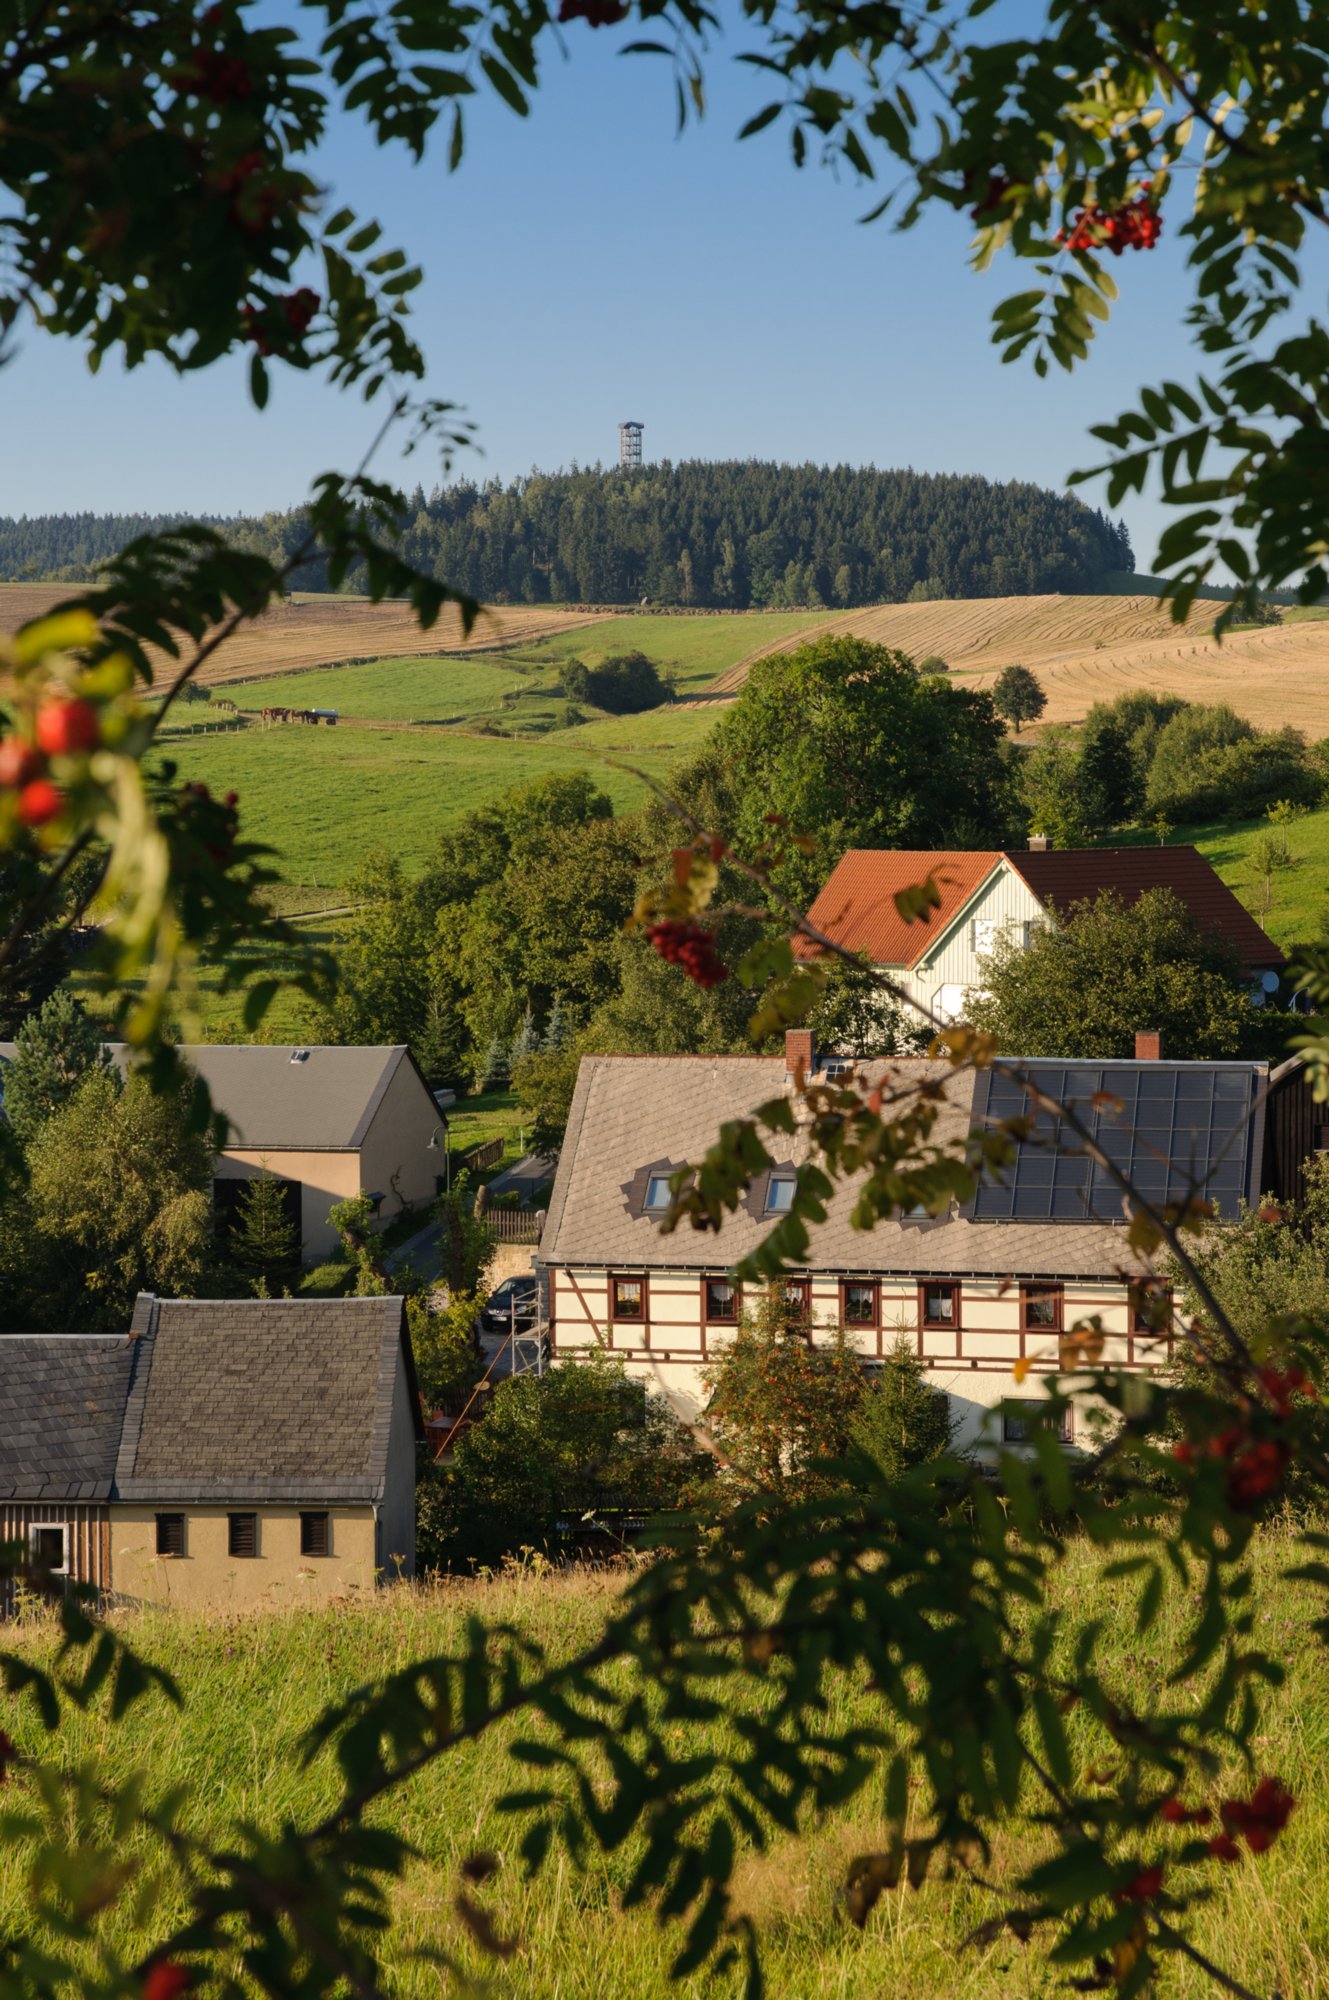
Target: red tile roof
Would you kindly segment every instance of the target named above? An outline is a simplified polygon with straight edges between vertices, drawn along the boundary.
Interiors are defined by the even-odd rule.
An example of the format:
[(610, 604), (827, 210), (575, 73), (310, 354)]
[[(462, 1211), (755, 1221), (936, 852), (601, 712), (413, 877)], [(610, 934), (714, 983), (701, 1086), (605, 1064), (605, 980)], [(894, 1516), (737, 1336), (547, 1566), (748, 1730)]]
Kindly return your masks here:
[(1114, 890), (1128, 907), (1146, 890), (1169, 888), (1203, 928), (1219, 931), (1236, 949), (1245, 972), (1283, 968), (1287, 959), (1216, 873), (1208, 861), (1191, 845), (1012, 852), (1006, 856), (1039, 900), (1064, 912), (1075, 902), (1093, 898), (1105, 890)]
[[(1149, 888), (1168, 887), (1203, 927), (1218, 930), (1236, 948), (1245, 972), (1283, 968), (1286, 958), (1196, 849), (1187, 845), (1075, 850), (957, 851), (851, 850), (843, 856), (809, 910), (809, 919), (846, 949), (865, 954), (874, 964), (903, 967), (915, 966), (1003, 858), (1020, 875), (1038, 900), (1064, 913), (1075, 903), (1112, 889), (1128, 906)], [(906, 922), (895, 907), (895, 894), (931, 876), (941, 890), (941, 903), (928, 921)], [(804, 937), (794, 939), (795, 955), (804, 959), (818, 956), (818, 948)]]
[[(910, 967), (918, 961), (1001, 860), (1000, 851), (958, 851), (850, 850), (842, 857), (808, 912), (810, 920), (847, 950), (866, 953), (872, 964)], [(909, 923), (898, 913), (894, 895), (932, 876), (941, 892), (941, 903), (928, 920)], [(794, 939), (795, 956), (807, 958), (818, 956), (818, 948), (807, 938)]]

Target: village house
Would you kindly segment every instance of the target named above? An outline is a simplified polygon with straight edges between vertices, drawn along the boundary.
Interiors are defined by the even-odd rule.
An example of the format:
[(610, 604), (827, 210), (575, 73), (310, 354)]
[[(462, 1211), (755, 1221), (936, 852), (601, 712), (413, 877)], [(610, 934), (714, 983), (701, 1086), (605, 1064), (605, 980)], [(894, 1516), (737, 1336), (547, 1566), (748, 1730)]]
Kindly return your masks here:
[[(1005, 1177), (940, 1215), (907, 1214), (862, 1232), (850, 1226), (855, 1187), (841, 1186), (787, 1290), (812, 1339), (843, 1326), (866, 1369), (877, 1365), (903, 1335), (953, 1403), (961, 1443), (989, 1437), (988, 1412), (1014, 1392), (1012, 1369), (1023, 1357), (1034, 1374), (1060, 1365), (1060, 1335), (1078, 1319), (1102, 1315), (1106, 1364), (1146, 1369), (1169, 1359), (1170, 1339), (1149, 1328), (1130, 1283), (1143, 1269), (1127, 1247), (1121, 1196), (1103, 1171), (1041, 1120)], [(731, 1268), (764, 1237), (790, 1202), (795, 1172), (809, 1154), (806, 1132), (780, 1145), (775, 1166), (757, 1177), (717, 1237), (684, 1226), (667, 1236), (658, 1229), (673, 1171), (702, 1156), (723, 1123), (795, 1088), (799, 1068), (822, 1077), (806, 1035), (790, 1035), (785, 1057), (583, 1057), (541, 1248), (553, 1353), (568, 1359), (598, 1344), (655, 1385), (688, 1416), (705, 1406), (704, 1369), (734, 1337), (745, 1300)], [(1198, 1185), (1228, 1218), (1267, 1189), (1294, 1194), (1304, 1141), (1328, 1144), (1297, 1063), (1271, 1074), (1264, 1063), (1143, 1061), (1028, 1062), (1048, 1092), (1076, 1104), (1105, 1150), (1152, 1196), (1171, 1199)], [(945, 1083), (935, 1139), (944, 1142), (1026, 1110), (1024, 1093), (992, 1073), (956, 1072), (943, 1063), (908, 1059), (858, 1065), (863, 1080)]]
[(0, 1541), (26, 1542), (42, 1569), (92, 1587), (110, 1603), (241, 1608), (338, 1596), (415, 1572), (415, 1451), (424, 1434), (403, 1299), (171, 1301), (142, 1294), (125, 1336), (0, 1335)]
[[(328, 1216), (333, 1204), (364, 1192), (375, 1198), (377, 1219), (386, 1223), (405, 1206), (433, 1201), (442, 1172), (444, 1127), (436, 1100), (407, 1046), (229, 1045), (181, 1044), (179, 1054), (207, 1084), (214, 1105), (231, 1123), (229, 1141), (214, 1161), (214, 1199), (220, 1220), (226, 1221), (246, 1179), (265, 1174), (281, 1182), (289, 1220), (298, 1228), (304, 1261), (316, 1261), (334, 1251), (338, 1238)], [(109, 1044), (109, 1054), (123, 1069), (131, 1058), (124, 1044)], [(13, 1058), (14, 1043), (0, 1044), (0, 1096), (4, 1062)]]
[[(1169, 889), (1203, 928), (1213, 930), (1234, 947), (1254, 1005), (1262, 1005), (1279, 986), (1286, 958), (1195, 847), (1180, 845), (1052, 851), (1036, 837), (1027, 850), (963, 851), (850, 850), (842, 857), (808, 911), (809, 920), (834, 941), (889, 975), (910, 1002), (944, 1020), (962, 1019), (967, 991), (984, 988), (983, 959), (1003, 937), (1026, 943), (1034, 927), (1064, 917), (1073, 904), (1112, 891), (1128, 907), (1149, 889)], [(896, 894), (932, 877), (942, 898), (927, 920), (906, 921), (896, 906)], [(811, 960), (820, 948), (801, 935), (794, 940), (795, 955)]]

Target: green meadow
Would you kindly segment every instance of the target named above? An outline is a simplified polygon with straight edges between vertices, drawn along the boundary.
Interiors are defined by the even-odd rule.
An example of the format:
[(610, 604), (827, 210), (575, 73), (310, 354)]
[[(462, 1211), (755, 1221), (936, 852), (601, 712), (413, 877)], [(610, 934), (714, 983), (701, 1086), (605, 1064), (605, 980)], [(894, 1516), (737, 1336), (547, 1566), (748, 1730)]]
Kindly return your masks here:
[[(90, 1761), (103, 1782), (145, 1769), (151, 1796), (181, 1782), (191, 1794), (190, 1824), (215, 1842), (238, 1820), (309, 1825), (337, 1799), (336, 1769), (326, 1753), (302, 1766), (301, 1738), (324, 1705), (426, 1653), (460, 1648), (467, 1617), (509, 1622), (560, 1659), (592, 1642), (621, 1582), (607, 1572), (513, 1573), (486, 1582), (396, 1588), (376, 1598), (205, 1620), (160, 1612), (129, 1617), (132, 1641), (177, 1676), (186, 1702), (179, 1719), (154, 1698), (113, 1726), (101, 1702), (69, 1725), (63, 1756)], [(374, 1810), (418, 1850), (393, 1898), (395, 1925), (386, 1945), (390, 1990), (405, 2000), (433, 2000), (457, 1990), (414, 1953), (434, 1947), (455, 1955), (491, 2000), (732, 2000), (737, 1978), (668, 1980), (680, 1932), (620, 1903), (639, 1850), (635, 1838), (580, 1871), (556, 1851), (532, 1881), (517, 1858), (523, 1823), (494, 1810), (503, 1791), (531, 1782), (507, 1752), (515, 1736), (548, 1732), (519, 1718), (452, 1752)], [(985, 1945), (965, 1941), (1006, 1904), (959, 1869), (948, 1880), (939, 1866), (920, 1889), (888, 1891), (861, 1933), (846, 1921), (840, 1895), (850, 1857), (885, 1845), (879, 1785), (871, 1781), (855, 1800), (791, 1838), (771, 1826), (764, 1851), (740, 1833), (734, 1905), (759, 1925), (770, 2000), (1054, 2000), (1085, 1967), (1050, 1968), (1007, 1930)], [(1252, 1612), (1256, 1639), (1287, 1671), (1252, 1746), (1258, 1773), (1280, 1775), (1299, 1800), (1287, 1830), (1269, 1854), (1196, 1872), (1214, 1896), (1184, 1919), (1185, 1933), (1251, 1993), (1328, 2000), (1329, 1975), (1329, 1655), (1310, 1629), (1322, 1594), (1278, 1577), (1294, 1556), (1291, 1533), (1275, 1525), (1257, 1534)], [(1142, 1640), (1135, 1634), (1133, 1593), (1103, 1582), (1090, 1551), (1072, 1543), (1055, 1588), (1070, 1631), (1101, 1616), (1100, 1652), (1113, 1662), (1121, 1696), (1140, 1709), (1177, 1700), (1167, 1680), (1194, 1611), (1186, 1590), (1172, 1583), (1158, 1621)], [(515, 1952), (506, 1962), (480, 1959), (454, 1913), (461, 1859), (478, 1849), (493, 1851), (500, 1865), (479, 1896)], [(132, 1892), (104, 1920), (122, 1949), (141, 1953), (185, 1914), (174, 1894), (135, 1900)], [(983, 1876), (999, 1886), (1041, 1853), (1041, 1829), (1024, 1817), (997, 1831)], [(0, 1853), (0, 1934), (26, 1926), (29, 1852), (17, 1833)], [(1078, 1709), (1066, 1717), (1073, 1755), (1085, 1768), (1114, 1767), (1122, 1755)], [(1194, 1965), (1172, 1962), (1151, 1991), (1154, 2000), (1211, 2000), (1217, 1990)], [(878, 1719), (863, 1683), (830, 1680), (828, 1726)], [(26, 1702), (12, 1701), (4, 1721), (24, 1751), (51, 1749)], [(683, 1723), (699, 1752), (740, 1745), (725, 1723)], [(1211, 1804), (1252, 1781), (1236, 1766), (1186, 1794)], [(48, 1657), (54, 1642), (40, 1626), (7, 1631), (7, 1644)], [(131, 1833), (116, 1850), (131, 1865), (149, 1858), (144, 1842)], [(11, 1785), (13, 1809), (27, 1805), (22, 1778)]]

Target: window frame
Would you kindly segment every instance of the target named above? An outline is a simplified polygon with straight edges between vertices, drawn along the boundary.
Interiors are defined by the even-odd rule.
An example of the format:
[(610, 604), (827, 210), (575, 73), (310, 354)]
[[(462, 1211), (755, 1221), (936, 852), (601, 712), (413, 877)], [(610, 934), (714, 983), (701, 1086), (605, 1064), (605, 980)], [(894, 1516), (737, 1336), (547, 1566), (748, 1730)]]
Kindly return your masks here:
[[(28, 1544), (29, 1558), (34, 1567), (44, 1568), (51, 1576), (68, 1576), (70, 1555), (70, 1525), (64, 1522), (30, 1522), (28, 1530)], [(58, 1565), (46, 1563), (37, 1553), (39, 1536), (59, 1533), (61, 1540), (61, 1558)]]
[[(649, 1273), (640, 1272), (609, 1272), (608, 1281), (608, 1299), (610, 1323), (637, 1326), (646, 1324), (649, 1319)], [(619, 1309), (617, 1289), (622, 1282), (640, 1286), (641, 1309), (636, 1312), (626, 1312)]]
[[(792, 1276), (775, 1280), (790, 1303), (787, 1309), (791, 1323), (810, 1329), (812, 1322), (812, 1281), (810, 1276)], [(796, 1308), (791, 1299), (794, 1294), (798, 1295), (799, 1302)]]
[(1128, 1302), (1130, 1323), (1128, 1331), (1132, 1337), (1165, 1339), (1171, 1336), (1175, 1307), (1175, 1294), (1172, 1286), (1164, 1285), (1156, 1289), (1153, 1295), (1165, 1299), (1167, 1307), (1166, 1323), (1160, 1327), (1148, 1324), (1142, 1316), (1135, 1296), (1130, 1296)]
[[(742, 1287), (726, 1274), (702, 1274), (700, 1281), (702, 1327), (737, 1327), (742, 1316)], [(710, 1286), (721, 1284), (726, 1285), (731, 1289), (734, 1305), (733, 1313), (720, 1318), (710, 1312)]]
[[(673, 1200), (673, 1196), (668, 1184), (673, 1170), (664, 1173), (652, 1172), (648, 1174), (642, 1196), (641, 1214), (646, 1217), (657, 1218), (668, 1212)], [(658, 1183), (665, 1188), (665, 1200), (658, 1205), (652, 1204), (650, 1198), (652, 1187)]]
[[(879, 1330), (881, 1325), (881, 1285), (878, 1279), (842, 1279), (839, 1283), (839, 1302), (840, 1322), (843, 1327), (858, 1330)], [(867, 1318), (850, 1317), (848, 1310), (848, 1294), (851, 1289), (865, 1289), (871, 1294), (871, 1316)]]
[[(962, 1286), (959, 1280), (935, 1279), (918, 1281), (918, 1322), (922, 1331), (960, 1332), (961, 1328), (961, 1312)], [(936, 1319), (929, 1317), (927, 1309), (927, 1292), (943, 1290), (949, 1292), (952, 1303), (952, 1313), (950, 1318)]]
[[(155, 1513), (155, 1535), (156, 1555), (178, 1560), (186, 1556), (187, 1549), (187, 1515), (180, 1510)], [(170, 1533), (166, 1528), (167, 1523), (178, 1524), (178, 1548), (164, 1545)]]
[[(1010, 1427), (1012, 1423), (1019, 1423), (1020, 1419), (1012, 1416), (1009, 1405), (1001, 1410), (1001, 1441), (1003, 1445), (1014, 1444), (1028, 1444), (1032, 1442), (1030, 1431), (1039, 1426), (1031, 1420), (1030, 1429), (1023, 1435), (1013, 1435)], [(1059, 1443), (1069, 1446), (1074, 1440), (1073, 1407), (1068, 1403), (1062, 1413), (1060, 1425), (1054, 1435)], [(1030, 1399), (1014, 1399), (1018, 1406), (1038, 1412), (1047, 1406), (1043, 1401)]]
[[(1020, 1281), (1020, 1332), (1044, 1335), (1060, 1333), (1065, 1330), (1065, 1287), (1060, 1281)], [(1029, 1306), (1033, 1297), (1051, 1297), (1054, 1305), (1053, 1317), (1047, 1321), (1029, 1319)]]
[[(762, 1219), (769, 1217), (781, 1217), (789, 1214), (797, 1187), (797, 1174), (787, 1171), (773, 1171), (768, 1175), (762, 1205)], [(772, 1193), (778, 1187), (787, 1187), (791, 1190), (789, 1202), (778, 1206), (772, 1202)]]
[[(329, 1559), (332, 1555), (332, 1528), (330, 1511), (326, 1509), (303, 1510), (299, 1511), (300, 1535), (300, 1554), (302, 1558), (312, 1560)], [(319, 1548), (309, 1545), (312, 1539), (311, 1530), (316, 1523), (320, 1526), (323, 1546)]]
[[(255, 1509), (228, 1511), (228, 1560), (248, 1560), (259, 1559), (260, 1549), (259, 1516)], [(248, 1551), (237, 1547), (237, 1527), (242, 1522), (251, 1523), (253, 1545)]]

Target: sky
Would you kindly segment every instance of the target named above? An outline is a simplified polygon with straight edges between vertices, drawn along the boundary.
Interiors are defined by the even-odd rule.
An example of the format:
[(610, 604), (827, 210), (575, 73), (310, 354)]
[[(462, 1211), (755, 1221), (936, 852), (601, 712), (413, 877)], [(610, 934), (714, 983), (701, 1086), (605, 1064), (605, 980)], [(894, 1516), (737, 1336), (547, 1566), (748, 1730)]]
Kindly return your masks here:
[[(466, 158), (450, 176), (441, 139), (415, 167), (401, 148), (379, 153), (355, 118), (338, 120), (318, 167), (331, 198), (376, 219), (425, 269), (413, 323), (430, 364), (425, 393), (464, 404), (480, 446), (457, 459), (453, 476), (498, 477), (616, 458), (619, 419), (643, 421), (645, 457), (840, 461), (1033, 480), (1057, 489), (1101, 451), (1086, 428), (1131, 406), (1140, 383), (1193, 372), (1181, 319), (1188, 299), (1181, 246), (1174, 239), (1113, 263), (1123, 296), (1087, 367), (1040, 383), (1026, 362), (1004, 366), (990, 342), (991, 307), (1028, 281), (1012, 263), (979, 277), (967, 268), (968, 223), (937, 214), (908, 234), (857, 221), (879, 196), (850, 173), (792, 166), (780, 123), (739, 145), (736, 130), (765, 99), (761, 78), (731, 59), (748, 40), (740, 29), (712, 53), (706, 118), (677, 137), (670, 67), (659, 59), (615, 53), (625, 36), (575, 23), (566, 30), (567, 61), (552, 48), (527, 121), (491, 98), (472, 100)], [(77, 346), (29, 331), (0, 379), (0, 515), (54, 511), (251, 512), (298, 503), (316, 473), (355, 464), (377, 422), (357, 397), (277, 372), (267, 412), (253, 411), (238, 361), (183, 380), (155, 361), (129, 374), (111, 361), (93, 378)], [(1139, 568), (1150, 568), (1163, 511), (1150, 499), (1124, 505)], [(404, 463), (388, 448), (374, 469), (431, 488), (441, 469), (427, 449)]]

